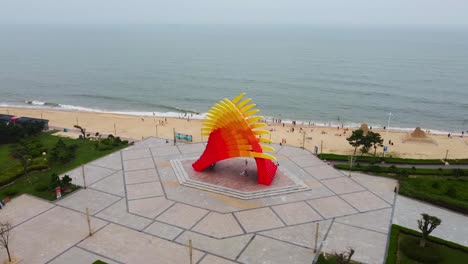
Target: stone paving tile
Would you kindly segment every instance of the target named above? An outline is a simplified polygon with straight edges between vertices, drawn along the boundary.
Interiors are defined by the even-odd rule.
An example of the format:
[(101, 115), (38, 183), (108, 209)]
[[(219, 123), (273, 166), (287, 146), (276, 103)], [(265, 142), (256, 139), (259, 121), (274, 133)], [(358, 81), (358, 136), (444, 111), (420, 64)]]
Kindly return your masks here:
[[(172, 242), (146, 234), (124, 227), (114, 224), (110, 224), (91, 237), (88, 238), (79, 244), (79, 246), (105, 256), (112, 256), (113, 259), (125, 263), (149, 263), (147, 262), (162, 264), (188, 263), (188, 248)], [(193, 259), (195, 264), (204, 254), (197, 250), (193, 250)]]
[(129, 212), (135, 214), (149, 218), (154, 218), (160, 214), (169, 207), (175, 203), (162, 197), (153, 197), (155, 198), (150, 198), (134, 200), (128, 201)]
[(155, 182), (142, 183), (136, 184), (126, 185), (127, 193), (127, 199), (129, 200), (145, 198), (153, 197), (158, 196), (165, 196), (160, 183), (157, 181)]
[(218, 257), (211, 255), (206, 255), (200, 263), (201, 264), (234, 264), (237, 262), (234, 262)]
[(234, 260), (237, 256), (247, 244), (250, 240), (253, 235), (249, 234), (245, 235), (222, 239), (217, 239), (206, 236), (188, 231), (186, 231), (180, 236), (176, 239), (176, 241), (185, 245), (188, 245), (190, 238), (192, 241), (194, 248), (198, 249), (221, 256)]
[(346, 215), (358, 213), (353, 207), (348, 204), (343, 200), (336, 196), (331, 196), (333, 197), (328, 197), (317, 199), (307, 201), (319, 214), (326, 218), (331, 218)]
[(352, 178), (360, 184), (365, 187), (378, 196), (383, 199), (389, 204), (393, 204), (395, 194), (394, 189), (398, 184), (397, 180), (381, 177), (368, 175), (360, 173), (352, 172)]
[(277, 153), (281, 155), (283, 155), (289, 157), (304, 155), (308, 155), (313, 156), (309, 151), (299, 148), (287, 146), (283, 146)]
[(303, 169), (308, 172), (310, 175), (319, 180), (334, 178), (340, 177), (344, 177), (345, 175), (341, 172), (333, 168), (332, 166), (328, 165), (320, 165), (322, 166), (307, 167)]
[(133, 150), (128, 150), (122, 151), (122, 157), (124, 161), (133, 159), (150, 158), (152, 157), (150, 152), (149, 149), (137, 149)]
[(87, 165), (96, 165), (98, 166), (107, 168), (118, 171), (118, 170), (122, 170), (122, 165), (120, 152), (114, 152), (116, 153), (109, 154), (109, 155), (92, 162)]
[(125, 195), (123, 176), (123, 175), (122, 171), (119, 171), (110, 176), (107, 177), (89, 186), (90, 188), (101, 191), (113, 194), (119, 196), (124, 197)]
[(235, 213), (235, 215), (244, 229), (248, 232), (254, 232), (269, 229), (282, 227), (285, 225), (281, 221), (270, 208), (259, 208), (261, 209), (256, 209), (238, 212)]
[(120, 199), (122, 200), (109, 207), (97, 214), (96, 217), (98, 217), (106, 220), (112, 222), (127, 226), (135, 229), (142, 230), (153, 221), (127, 212), (127, 207), (125, 199)]
[(279, 169), (284, 172), (284, 173), (290, 177), (294, 177), (305, 182), (308, 181), (315, 181), (317, 180), (308, 173), (301, 167), (297, 165), (297, 164), (286, 158), (282, 160), (279, 160), (279, 165), (280, 163)]
[(190, 154), (195, 153), (200, 154), (205, 150), (205, 146), (203, 144), (199, 143), (192, 143), (194, 144), (190, 144), (180, 145), (178, 147), (179, 149), (182, 154)]
[(392, 206), (383, 200), (378, 197), (370, 192), (368, 191), (365, 191), (361, 192), (341, 195), (342, 198), (357, 209), (362, 212), (379, 209)]
[(105, 262), (109, 264), (116, 264), (118, 263), (111, 260), (84, 250), (77, 247), (73, 247), (49, 263), (50, 264), (74, 264), (93, 263), (98, 260), (104, 261)]
[[(92, 165), (86, 165), (84, 166), (85, 170), (86, 184), (88, 186), (116, 172), (115, 170), (100, 167)], [(69, 175), (72, 180), (72, 183), (76, 185), (83, 186), (83, 183), (82, 168), (80, 167), (77, 168), (61, 175), (62, 178), (65, 175)]]
[(287, 225), (291, 225), (303, 223), (313, 221), (321, 220), (323, 218), (319, 214), (312, 209), (309, 205), (304, 202), (296, 202), (298, 203), (293, 203), (274, 206), (272, 208)]
[(468, 246), (468, 229), (467, 225), (468, 221), (468, 216), (442, 208), (422, 202), (399, 195), (398, 194), (396, 201), (393, 219), (393, 223), (408, 228), (419, 231), (417, 224), (417, 220), (421, 218), (421, 214), (424, 213), (439, 217), (442, 221), (441, 225), (436, 228), (431, 234), (431, 236), (435, 236), (447, 240), (466, 246)]
[(257, 235), (241, 255), (238, 260), (243, 263), (256, 264), (264, 263), (275, 264), (282, 264), (286, 263), (291, 264), (311, 263), (315, 256), (312, 250), (282, 242), (269, 238)]
[(165, 238), (169, 240), (173, 240), (175, 238), (181, 233), (184, 231), (183, 229), (166, 224), (155, 221), (154, 223), (147, 227), (144, 231), (151, 234), (155, 235), (159, 237)]
[(158, 175), (156, 171), (156, 169), (148, 169), (144, 170), (140, 170), (132, 171), (125, 172), (125, 178), (126, 184), (131, 184), (147, 182), (153, 181), (157, 181), (158, 179)]
[(350, 247), (356, 250), (353, 256), (353, 260), (364, 263), (375, 264), (380, 264), (384, 262), (385, 248), (386, 250), (387, 235), (350, 226), (338, 223), (335, 222), (332, 227), (325, 241), (324, 240), (322, 251), (328, 253), (341, 252), (346, 250)]
[(338, 194), (342, 194), (354, 192), (359, 191), (363, 191), (366, 189), (361, 186), (352, 180), (347, 177), (338, 177), (340, 178), (336, 178), (323, 180), (320, 182), (330, 189), (334, 192)]
[(181, 154), (177, 146), (163, 146), (159, 147), (151, 148), (151, 151), (154, 157), (168, 156), (173, 155), (177, 155)]
[[(14, 228), (12, 231), (13, 236), (10, 242), (10, 247), (13, 251), (14, 255), (18, 256), (22, 259), (21, 263), (36, 264), (40, 264), (45, 263), (65, 251), (72, 246), (88, 236), (89, 232), (85, 214), (83, 214), (61, 207), (55, 207), (50, 210)], [(97, 230), (106, 224), (107, 222), (91, 217), (91, 225), (94, 230)], [(5, 250), (0, 250), (0, 259), (4, 260), (6, 256)]]
[(204, 216), (205, 216), (208, 211), (206, 210), (187, 205), (183, 204), (177, 203), (166, 211), (156, 219), (159, 221), (172, 224), (184, 228), (189, 229), (196, 223)]
[(20, 196), (12, 199), (0, 212), (0, 221), (7, 221), (13, 226), (17, 225), (53, 207), (53, 204), (31, 196), (24, 194)]
[(241, 228), (235, 219), (232, 214), (222, 214), (214, 212), (210, 212), (206, 217), (195, 226), (192, 230), (197, 232), (218, 238), (222, 238), (230, 236), (239, 235), (244, 233)]
[(324, 165), (324, 163), (319, 159), (315, 156), (310, 154), (309, 155), (305, 155), (290, 157), (290, 161), (291, 160), (301, 167), (306, 167)]
[(178, 181), (175, 179), (171, 181), (167, 180), (163, 180), (164, 188), (168, 199), (189, 204), (196, 206), (201, 206), (204, 208), (223, 213), (227, 213), (244, 209), (255, 208), (262, 205), (262, 201), (243, 200), (214, 193), (180, 185)]
[(151, 138), (147, 138), (144, 140), (135, 142), (135, 144), (134, 145), (127, 148), (125, 149), (129, 150), (146, 148), (157, 147), (168, 145), (170, 144), (168, 143), (166, 143), (166, 139), (153, 137), (149, 137)]
[(90, 215), (94, 215), (101, 210), (116, 202), (118, 200), (123, 198), (113, 195), (112, 195), (94, 190), (87, 188), (89, 189), (82, 189), (60, 200), (55, 203), (62, 206), (85, 213), (86, 213), (86, 208), (89, 208)]
[(336, 222), (350, 225), (383, 233), (388, 233), (389, 225), (391, 218), (392, 208), (387, 208), (389, 209), (385, 209), (363, 213), (342, 217), (334, 219)]
[(142, 158), (144, 159), (140, 159), (130, 160), (124, 161), (124, 166), (125, 172), (130, 171), (148, 169), (153, 169), (155, 168), (154, 163), (152, 158)]
[(314, 223), (310, 223), (292, 226), (285, 227), (261, 232), (260, 234), (268, 237), (273, 238), (305, 247), (314, 249), (315, 245), (315, 236), (316, 224), (319, 224), (319, 233), (317, 246), (319, 246), (325, 235), (331, 223), (331, 220), (325, 220)]

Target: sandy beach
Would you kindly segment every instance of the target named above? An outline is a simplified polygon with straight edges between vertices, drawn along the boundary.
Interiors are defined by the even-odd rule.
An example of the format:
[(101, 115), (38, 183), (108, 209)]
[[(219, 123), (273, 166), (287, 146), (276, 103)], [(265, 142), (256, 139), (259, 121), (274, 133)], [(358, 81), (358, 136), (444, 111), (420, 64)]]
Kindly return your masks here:
[[(194, 142), (206, 141), (207, 137), (201, 137), (201, 128), (202, 120), (158, 117), (154, 117), (104, 113), (25, 108), (0, 107), (0, 113), (48, 119), (50, 127), (65, 128), (72, 130), (71, 135), (75, 134), (73, 126), (77, 124), (87, 129), (89, 133), (114, 134), (121, 137), (139, 140), (149, 137), (158, 137), (172, 139), (174, 128), (177, 133), (189, 134), (193, 136)], [(274, 143), (279, 143), (284, 139), (287, 145), (302, 147), (303, 143), (306, 149), (313, 151), (314, 147), (323, 147), (323, 153), (352, 154), (353, 149), (345, 139), (351, 134), (351, 129), (344, 134), (344, 129), (335, 127), (321, 127), (298, 123), (296, 126), (273, 123), (269, 125), (267, 129), (272, 131), (270, 136)], [(387, 149), (389, 155), (410, 158), (435, 159), (444, 159), (448, 149), (448, 159), (468, 158), (468, 137), (453, 136), (429, 134), (432, 143), (422, 142), (403, 142), (409, 132), (391, 130), (373, 129), (382, 135), (385, 144), (390, 140), (395, 143)], [(382, 155), (382, 148), (378, 148), (378, 155)], [(294, 126), (294, 133), (290, 130)]]

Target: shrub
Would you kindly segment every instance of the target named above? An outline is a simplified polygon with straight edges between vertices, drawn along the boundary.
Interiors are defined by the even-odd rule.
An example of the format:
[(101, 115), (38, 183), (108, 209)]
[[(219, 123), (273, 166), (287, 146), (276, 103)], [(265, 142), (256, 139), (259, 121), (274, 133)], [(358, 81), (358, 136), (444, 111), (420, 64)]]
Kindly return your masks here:
[(419, 247), (419, 238), (413, 236), (407, 235), (400, 235), (400, 247), (403, 253), (408, 257), (416, 261), (424, 263), (439, 263), (442, 259), (439, 252), (438, 248), (434, 246), (429, 242), (426, 247), (423, 248)]
[(55, 188), (60, 186), (61, 184), (61, 182), (59, 176), (58, 177), (57, 173), (53, 173), (50, 177), (50, 181), (49, 186), (50, 189), (55, 189)]
[(112, 135), (108, 135), (108, 137), (106, 138), (98, 138), (95, 144), (96, 149), (97, 149), (100, 151), (105, 151), (110, 150), (116, 147), (129, 145), (128, 144), (128, 141), (123, 141), (119, 138), (121, 137), (115, 137)]
[(62, 177), (61, 182), (61, 186), (69, 187), (71, 185), (72, 179), (68, 176), (70, 175), (64, 175), (66, 176)]
[(455, 177), (459, 177), (464, 176), (464, 171), (461, 169), (458, 168), (453, 170), (453, 174)]
[(96, 260), (96, 261), (92, 263), (94, 264), (107, 264), (107, 263), (100, 260)]
[(405, 169), (400, 169), (399, 171), (398, 169), (397, 175), (401, 177), (408, 177), (409, 174), (407, 170)]
[(433, 182), (431, 186), (433, 187), (431, 188), (438, 189), (440, 188), (440, 182), (438, 181), (434, 181), (436, 182)]
[(54, 147), (51, 151), (51, 156), (52, 160), (61, 162), (62, 163), (66, 163), (73, 159), (75, 157), (78, 146), (76, 144), (70, 145), (67, 146), (63, 141), (62, 139), (59, 139), (55, 146)]

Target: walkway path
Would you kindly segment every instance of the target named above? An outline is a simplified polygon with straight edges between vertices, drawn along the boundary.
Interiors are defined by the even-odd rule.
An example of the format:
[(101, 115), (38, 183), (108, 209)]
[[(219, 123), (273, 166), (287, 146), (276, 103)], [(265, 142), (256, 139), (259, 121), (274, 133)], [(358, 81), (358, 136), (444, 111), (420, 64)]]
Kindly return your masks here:
[[(307, 151), (287, 146), (274, 146), (281, 170), (286, 174), (305, 184), (308, 189), (290, 193), (281, 193), (266, 197), (244, 200), (183, 185), (179, 181), (171, 161), (179, 159), (198, 157), (204, 149), (204, 143), (168, 145), (163, 139), (149, 138), (120, 152), (114, 153), (86, 165), (85, 170), (87, 189), (82, 189), (54, 203), (25, 195), (16, 198), (1, 211), (0, 220), (8, 219), (15, 225), (11, 247), (14, 253), (26, 263), (90, 263), (97, 258), (112, 263), (147, 263), (151, 259), (155, 263), (188, 263), (188, 242), (192, 239), (194, 250), (194, 263), (206, 264), (239, 263), (311, 263), (318, 255), (313, 251), (316, 245), (319, 251), (331, 253), (343, 251), (350, 247), (356, 249), (355, 260), (366, 263), (383, 263), (393, 208), (395, 180), (355, 173), (350, 178), (326, 164)], [(76, 185), (84, 185), (80, 168), (67, 173)], [(90, 212), (94, 236), (88, 237), (87, 224), (85, 214), (87, 207)], [(315, 229), (318, 222), (318, 245), (314, 243)], [(0, 250), (0, 259), (5, 259), (5, 253)]]
[(393, 218), (393, 223), (399, 225), (418, 231), (417, 220), (421, 218), (421, 214), (424, 213), (438, 217), (442, 220), (442, 224), (434, 230), (431, 235), (463, 245), (468, 247), (468, 216), (450, 211), (436, 206), (419, 201), (399, 195), (398, 194)]

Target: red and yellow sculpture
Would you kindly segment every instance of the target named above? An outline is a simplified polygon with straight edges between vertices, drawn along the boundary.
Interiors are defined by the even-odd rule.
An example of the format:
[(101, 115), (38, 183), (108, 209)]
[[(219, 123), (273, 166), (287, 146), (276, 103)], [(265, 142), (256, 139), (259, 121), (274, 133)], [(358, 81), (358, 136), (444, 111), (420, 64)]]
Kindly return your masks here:
[(257, 122), (264, 118), (260, 116), (254, 116), (259, 110), (254, 108), (256, 104), (249, 104), (252, 98), (242, 99), (245, 95), (243, 92), (232, 100), (224, 99), (213, 106), (208, 112), (202, 128), (202, 135), (209, 136), (207, 147), (199, 159), (192, 165), (195, 170), (200, 172), (209, 166), (221, 160), (238, 157), (255, 158), (258, 176), (258, 184), (270, 185), (273, 180), (277, 170), (277, 166), (274, 162), (276, 158), (268, 154), (262, 152), (275, 150), (271, 147), (259, 143), (271, 143), (271, 139), (260, 136), (271, 134), (266, 130), (259, 130), (267, 124)]

